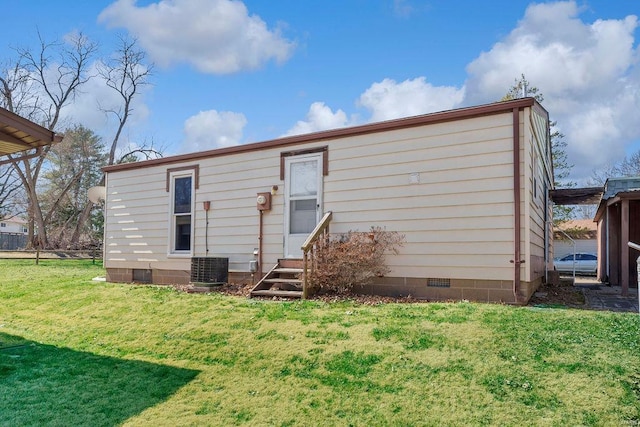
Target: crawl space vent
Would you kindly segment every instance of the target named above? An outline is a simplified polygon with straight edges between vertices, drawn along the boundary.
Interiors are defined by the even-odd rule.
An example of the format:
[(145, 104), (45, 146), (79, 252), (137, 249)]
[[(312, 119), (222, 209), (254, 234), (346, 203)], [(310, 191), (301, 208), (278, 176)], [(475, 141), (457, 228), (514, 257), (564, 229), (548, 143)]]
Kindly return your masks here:
[(450, 279), (446, 278), (428, 278), (427, 281), (427, 285), (428, 287), (432, 287), (449, 288), (450, 286)]
[(133, 269), (132, 272), (132, 276), (133, 282), (138, 283), (152, 283), (152, 270), (148, 269)]

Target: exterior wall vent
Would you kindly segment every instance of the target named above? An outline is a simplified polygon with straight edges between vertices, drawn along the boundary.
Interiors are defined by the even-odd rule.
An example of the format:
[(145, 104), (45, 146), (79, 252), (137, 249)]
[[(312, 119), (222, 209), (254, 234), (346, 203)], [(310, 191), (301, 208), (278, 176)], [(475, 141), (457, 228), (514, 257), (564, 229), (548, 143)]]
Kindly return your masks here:
[(210, 285), (227, 283), (228, 279), (228, 270), (229, 258), (205, 257), (193, 257), (191, 260), (191, 271), (190, 282), (196, 284), (208, 284)]
[(450, 279), (446, 278), (428, 278), (427, 281), (427, 285), (428, 287), (432, 287), (449, 288), (450, 286)]
[(148, 269), (132, 269), (132, 276), (133, 282), (138, 283), (153, 283), (152, 276), (152, 270)]

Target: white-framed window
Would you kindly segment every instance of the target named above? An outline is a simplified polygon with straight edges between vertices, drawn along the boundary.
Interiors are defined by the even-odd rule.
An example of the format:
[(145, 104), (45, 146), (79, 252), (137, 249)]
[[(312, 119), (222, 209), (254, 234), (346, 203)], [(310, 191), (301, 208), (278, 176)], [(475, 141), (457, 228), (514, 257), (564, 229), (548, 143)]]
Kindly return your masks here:
[(1, 224), (0, 222), (0, 227), (5, 228), (6, 228), (6, 223), (2, 222)]
[(175, 171), (169, 174), (170, 188), (170, 240), (169, 254), (176, 254), (191, 255), (193, 248), (193, 228), (194, 222), (193, 218), (194, 208), (194, 170)]

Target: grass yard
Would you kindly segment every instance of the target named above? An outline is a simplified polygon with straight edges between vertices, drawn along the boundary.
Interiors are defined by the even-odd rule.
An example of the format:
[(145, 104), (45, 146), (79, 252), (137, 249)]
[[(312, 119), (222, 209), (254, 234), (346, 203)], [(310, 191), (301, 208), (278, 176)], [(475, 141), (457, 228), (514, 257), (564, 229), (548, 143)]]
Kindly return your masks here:
[(183, 294), (168, 287), (136, 286), (91, 282), (103, 269), (86, 261), (40, 261), (0, 260), (0, 426), (82, 425), (103, 426), (272, 425), (276, 426), (345, 425), (365, 426), (384, 425), (640, 425), (640, 317), (636, 314), (462, 303), (440, 303), (363, 305), (350, 302), (327, 303), (316, 301), (276, 302), (218, 295)]

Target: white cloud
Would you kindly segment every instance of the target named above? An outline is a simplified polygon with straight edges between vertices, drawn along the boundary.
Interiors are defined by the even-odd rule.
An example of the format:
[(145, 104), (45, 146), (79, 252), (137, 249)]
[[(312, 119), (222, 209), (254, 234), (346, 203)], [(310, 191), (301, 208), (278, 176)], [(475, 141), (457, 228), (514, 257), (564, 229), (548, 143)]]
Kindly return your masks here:
[(334, 113), (331, 109), (322, 102), (314, 102), (310, 107), (306, 116), (306, 120), (297, 122), (285, 135), (285, 136), (308, 133), (330, 129), (333, 129), (347, 126), (351, 124), (344, 111), (338, 110)]
[(100, 13), (99, 21), (106, 23), (109, 27), (124, 27), (135, 36), (154, 62), (164, 67), (179, 63), (189, 63), (201, 72), (219, 74), (256, 69), (271, 60), (281, 63), (289, 58), (294, 48), (294, 43), (284, 38), (278, 29), (272, 30), (268, 28), (266, 23), (257, 15), (250, 15), (245, 5), (240, 1), (222, 0), (163, 0), (144, 6), (138, 7), (135, 0), (117, 0)]
[(186, 120), (184, 127), (185, 138), (180, 151), (185, 152), (190, 152), (206, 150), (237, 145), (241, 143), (243, 133), (243, 129), (247, 123), (246, 117), (240, 113), (225, 111), (207, 110), (209, 111), (202, 111)]
[(372, 112), (370, 121), (380, 121), (422, 114), (455, 108), (462, 102), (465, 90), (447, 86), (432, 86), (423, 76), (412, 80), (406, 80), (400, 83), (388, 78), (373, 84), (360, 96), (358, 103)]
[[(464, 96), (464, 89), (458, 89), (453, 87), (433, 86), (425, 81), (424, 77), (408, 80), (398, 83), (390, 78), (373, 84), (359, 97), (357, 103), (371, 112), (368, 121), (373, 122), (394, 119), (450, 109), (459, 105)], [(315, 102), (310, 107), (305, 120), (298, 121), (285, 135), (292, 135), (350, 126), (358, 124), (355, 115), (349, 118), (343, 110), (339, 109), (334, 112), (324, 102)]]
[(572, 176), (579, 181), (588, 177), (593, 169), (621, 159), (629, 141), (640, 137), (637, 113), (640, 109), (640, 73), (638, 67), (638, 50), (634, 45), (634, 32), (638, 25), (637, 16), (629, 16), (623, 19), (597, 20), (590, 24), (580, 19), (580, 10), (574, 1), (534, 4), (528, 7), (523, 18), (509, 35), (467, 66), (468, 75), (465, 104), (476, 104), (495, 101), (503, 96), (511, 84), (522, 74), (544, 94), (544, 105), (565, 135), (569, 162), (575, 164)]
[[(368, 121), (380, 121), (450, 109), (464, 106), (494, 102), (502, 98), (510, 87), (522, 74), (545, 95), (543, 104), (565, 138), (569, 163), (575, 164), (570, 178), (584, 184), (593, 170), (622, 159), (630, 149), (640, 147), (640, 127), (637, 122), (640, 109), (640, 49), (634, 35), (639, 25), (637, 16), (630, 16), (620, 19), (597, 20), (591, 23), (583, 21), (580, 17), (581, 11), (574, 0), (550, 3), (532, 4), (510, 34), (473, 60), (467, 67), (468, 78), (463, 87), (434, 86), (421, 77), (398, 82), (388, 78), (372, 84), (357, 100), (357, 104), (371, 112)], [(305, 121), (298, 122), (289, 133), (299, 133), (354, 124), (341, 109), (334, 113), (323, 103), (318, 102), (312, 105)]]

